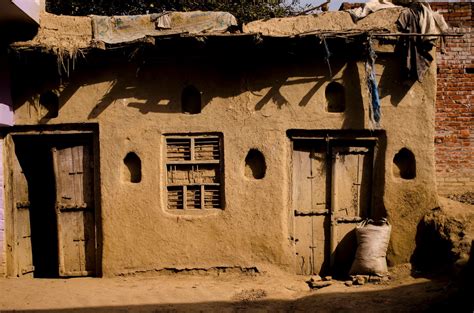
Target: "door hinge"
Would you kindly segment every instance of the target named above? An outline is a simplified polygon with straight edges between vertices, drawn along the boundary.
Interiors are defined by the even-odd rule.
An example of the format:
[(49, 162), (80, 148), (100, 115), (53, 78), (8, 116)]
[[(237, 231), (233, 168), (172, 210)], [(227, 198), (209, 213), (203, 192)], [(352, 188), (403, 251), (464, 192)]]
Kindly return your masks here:
[(336, 217), (335, 220), (338, 223), (358, 223), (362, 221), (363, 219), (362, 217), (354, 216), (350, 217)]
[(16, 204), (16, 208), (19, 209), (28, 209), (30, 207), (30, 203), (29, 201), (25, 201), (23, 202), (17, 202)]
[(60, 211), (82, 211), (90, 209), (87, 204), (88, 203), (76, 204), (71, 204), (57, 203), (56, 206), (59, 210)]
[(21, 274), (24, 275), (29, 273), (34, 272), (35, 268), (33, 265), (31, 266), (27, 266), (29, 267), (24, 268), (21, 270)]
[(295, 210), (294, 213), (295, 216), (322, 216), (327, 215), (329, 211), (328, 210), (310, 211), (303, 211)]

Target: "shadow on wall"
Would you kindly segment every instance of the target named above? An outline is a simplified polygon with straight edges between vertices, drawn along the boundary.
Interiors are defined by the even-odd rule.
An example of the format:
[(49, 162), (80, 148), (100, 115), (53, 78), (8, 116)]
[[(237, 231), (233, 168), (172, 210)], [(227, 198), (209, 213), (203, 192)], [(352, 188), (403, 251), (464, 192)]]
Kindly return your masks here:
[(334, 262), (333, 277), (340, 278), (342, 279), (347, 277), (356, 254), (357, 242), (356, 233), (354, 228), (346, 234), (339, 242), (336, 248), (334, 255)]
[[(429, 278), (438, 275), (442, 275), (449, 274), (451, 278), (450, 284), (454, 285), (457, 290), (447, 299), (441, 302), (442, 306), (436, 308), (436, 312), (442, 312), (452, 311), (461, 312), (474, 312), (474, 300), (472, 297), (472, 282), (474, 278), (474, 240), (472, 240), (467, 262), (460, 261), (460, 256), (453, 252), (453, 243), (441, 235), (439, 230), (440, 226), (429, 223), (423, 219), (418, 223), (416, 238), (416, 248), (410, 260), (413, 266), (412, 275), (416, 277), (425, 277)], [(450, 227), (445, 225), (444, 229)], [(459, 308), (459, 310), (454, 310), (454, 308)], [(434, 209), (439, 211), (439, 208)]]
[[(460, 238), (456, 238), (457, 235), (463, 232), (461, 225), (458, 221), (452, 219), (440, 212), (441, 208), (436, 208), (429, 214), (422, 218), (417, 227), (416, 239), (416, 247), (410, 261), (413, 265), (414, 270), (419, 274), (445, 272), (453, 272), (458, 266), (462, 266), (462, 260), (463, 254), (456, 250), (462, 249), (459, 243)], [(473, 248), (471, 245), (470, 258), (470, 267), (469, 263), (465, 265), (466, 271), (472, 270), (473, 261)]]
[[(88, 57), (87, 63), (76, 65), (77, 69), (61, 84), (62, 80), (51, 74), (57, 65), (55, 59), (35, 60), (31, 63), (37, 68), (25, 66), (22, 71), (17, 71), (15, 81), (14, 104), (29, 102), (38, 94), (42, 94), (45, 105), (40, 104), (44, 113), (41, 122), (45, 123), (57, 116), (59, 110), (83, 87), (100, 84), (109, 84), (106, 94), (96, 95), (92, 94), (83, 100), (93, 102), (95, 105), (88, 115), (89, 120), (97, 118), (110, 106), (123, 99), (130, 99), (127, 105), (143, 114), (156, 113), (180, 113), (197, 114), (215, 98), (232, 98), (248, 91), (256, 97), (254, 107), (257, 112), (268, 105), (274, 105), (279, 109), (292, 105), (303, 107), (316, 102), (314, 98), (317, 91), (330, 81), (328, 66), (322, 58), (286, 58), (275, 60), (247, 59), (230, 62), (226, 60), (201, 59), (197, 61), (192, 59), (177, 61), (154, 61), (149, 64), (133, 62), (128, 62), (122, 58), (107, 59), (106, 55)], [(344, 68), (342, 78), (337, 80), (345, 87), (346, 106), (344, 128), (364, 128), (364, 111), (359, 77), (355, 61), (341, 61), (336, 57), (331, 62), (332, 73), (338, 73)], [(290, 101), (282, 90), (288, 86), (307, 84), (309, 89), (300, 99)], [(192, 102), (191, 107), (187, 109), (182, 106), (183, 101)], [(59, 100), (49, 96), (57, 94), (60, 89)], [(50, 73), (46, 76), (41, 73)], [(55, 102), (54, 106), (49, 104)]]
[(362, 95), (361, 83), (365, 83), (363, 78), (362, 80), (358, 74), (357, 64), (354, 62), (352, 62), (347, 64), (342, 76), (343, 85), (346, 91), (345, 94), (345, 101), (344, 120), (342, 128), (345, 129), (363, 129), (365, 126), (365, 118), (364, 105)]
[[(308, 83), (315, 83), (307, 93), (298, 101), (298, 106), (303, 107), (309, 104), (311, 100), (318, 90), (330, 80), (328, 68), (325, 62), (313, 62), (307, 64), (296, 63), (279, 64), (277, 65), (256, 63), (246, 67), (243, 76), (245, 90), (249, 90), (253, 94), (262, 97), (255, 105), (255, 111), (262, 110), (264, 106), (271, 102), (275, 103), (279, 109), (291, 104), (280, 91), (283, 87)], [(339, 72), (345, 64), (341, 62), (334, 62), (332, 65), (332, 72)], [(269, 87), (271, 89), (265, 94), (260, 93), (259, 90), (263, 89)]]
[[(252, 296), (252, 292), (258, 295), (259, 290), (249, 289), (249, 299), (240, 299), (233, 301), (224, 301), (189, 303), (177, 303), (134, 305), (125, 305), (90, 307), (32, 310), (20, 310), (24, 312), (81, 312), (85, 313), (100, 312), (138, 312), (142, 313), (149, 312), (360, 312), (431, 312), (435, 311), (444, 312), (472, 312), (470, 301), (466, 298), (457, 298), (459, 302), (454, 303), (450, 300), (457, 295), (452, 288), (444, 289), (445, 283), (437, 281), (419, 283), (375, 291), (353, 292), (338, 292), (318, 294), (314, 292), (307, 296), (293, 300), (255, 300)], [(5, 310), (4, 312), (18, 312), (15, 310)], [(235, 298), (240, 295), (236, 293)]]
[[(248, 56), (237, 59), (214, 58), (203, 56), (199, 58), (181, 58), (149, 59), (145, 56), (131, 61), (122, 55), (107, 51), (98, 52), (94, 51), (87, 55), (87, 60), (80, 60), (70, 78), (59, 78), (55, 72), (57, 61), (54, 57), (41, 55), (28, 56), (28, 62), (14, 72), (14, 104), (30, 102), (39, 94), (44, 95), (46, 99), (41, 122), (46, 123), (56, 116), (61, 107), (83, 87), (99, 84), (109, 84), (106, 94), (89, 95), (84, 101), (92, 101), (96, 106), (88, 113), (88, 119), (94, 119), (100, 116), (109, 106), (122, 99), (129, 99), (128, 107), (135, 108), (142, 114), (157, 113), (177, 113), (198, 114), (215, 98), (233, 98), (247, 91), (255, 96), (253, 105), (256, 112), (268, 105), (274, 105), (279, 109), (292, 105), (304, 107), (321, 100), (315, 99), (315, 94), (332, 81), (324, 57), (318, 56), (283, 56), (265, 58)], [(335, 81), (341, 84), (345, 91), (345, 104), (343, 129), (353, 129), (364, 128), (365, 122), (364, 98), (362, 84), (366, 84), (365, 77), (359, 77), (356, 56), (336, 55), (330, 61), (332, 73), (339, 73), (343, 69), (342, 76)], [(415, 82), (404, 79), (400, 69), (401, 59), (395, 55), (381, 53), (376, 62), (384, 68), (379, 82), (380, 98), (390, 97), (390, 102), (396, 107)], [(293, 86), (307, 84), (308, 90), (298, 98), (288, 99), (288, 92), (283, 89)], [(182, 101), (189, 101), (193, 104), (187, 109), (182, 107)], [(56, 94), (59, 100), (48, 96)], [(53, 107), (50, 102), (58, 102)]]
[(387, 211), (385, 206), (383, 197), (385, 193), (385, 187), (386, 183), (385, 176), (386, 169), (385, 168), (387, 145), (387, 136), (385, 132), (383, 132), (379, 135), (379, 139), (377, 143), (376, 150), (377, 151), (374, 155), (373, 182), (373, 187), (372, 206), (373, 210), (371, 213), (371, 219), (377, 220), (387, 217)]
[[(409, 79), (405, 76), (402, 70), (402, 62), (400, 57), (384, 54), (380, 54), (377, 59), (376, 63), (382, 65), (384, 69), (380, 79), (378, 87), (379, 87), (380, 99), (390, 96), (390, 101), (393, 106), (397, 107), (416, 81), (417, 80)], [(398, 47), (395, 52), (399, 54)]]

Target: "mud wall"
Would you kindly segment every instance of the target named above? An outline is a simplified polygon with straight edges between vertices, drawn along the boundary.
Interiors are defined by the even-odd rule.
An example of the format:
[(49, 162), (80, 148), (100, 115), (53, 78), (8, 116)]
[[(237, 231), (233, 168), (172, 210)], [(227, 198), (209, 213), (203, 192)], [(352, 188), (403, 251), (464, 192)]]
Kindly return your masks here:
[[(449, 32), (465, 34), (461, 37), (446, 37), (444, 46), (438, 41), (437, 53), (437, 86), (435, 123), (436, 127), (435, 148), (437, 185), (439, 193), (445, 195), (471, 191), (474, 186), (474, 167), (473, 152), (474, 146), (472, 101), (474, 57), (472, 53), (473, 42), (472, 38), (473, 16), (472, 18), (473, 5), (471, 1), (463, 0), (459, 1), (430, 1), (430, 5), (433, 10), (441, 13), (450, 27)], [(362, 6), (362, 3), (343, 3), (340, 9), (345, 10)]]
[[(291, 224), (291, 142), (286, 133), (287, 129), (320, 130), (342, 130), (369, 129), (369, 106), (364, 63), (345, 59), (331, 61), (333, 80), (342, 84), (345, 89), (346, 110), (342, 113), (329, 113), (326, 108), (325, 88), (330, 82), (327, 66), (323, 59), (257, 60), (236, 61), (188, 58), (149, 62), (145, 66), (125, 62), (109, 63), (104, 60), (91, 66), (77, 69), (60, 88), (52, 83), (34, 85), (46, 72), (30, 68), (30, 84), (15, 91), (15, 117), (18, 125), (81, 123), (99, 123), (103, 271), (104, 275), (169, 268), (256, 267), (263, 269), (270, 264), (294, 272), (293, 246), (289, 238)], [(417, 223), (428, 210), (436, 206), (434, 163), (434, 132), (435, 66), (432, 67), (422, 83), (402, 84), (397, 58), (388, 53), (378, 55), (376, 71), (381, 93), (382, 115), (381, 129), (385, 130), (387, 137), (382, 157), (382, 167), (377, 169), (380, 183), (376, 203), (378, 215), (388, 215), (393, 227), (389, 259), (391, 264), (408, 261), (414, 248)], [(221, 132), (223, 139), (224, 167), (223, 177), (225, 204), (224, 209), (191, 214), (185, 212), (177, 214), (166, 210), (165, 134)], [(416, 178), (405, 179), (397, 176), (393, 158), (403, 148), (408, 148), (416, 157)], [(266, 165), (265, 178), (257, 180), (245, 176), (245, 159), (250, 149), (256, 149), (264, 154)], [(202, 112), (194, 115), (181, 113), (181, 92), (187, 85), (193, 85), (201, 92)], [(123, 160), (129, 152), (134, 152), (141, 160), (142, 177), (140, 183), (131, 183), (123, 177)], [(58, 87), (59, 101), (58, 117), (53, 117), (39, 103), (39, 93)]]

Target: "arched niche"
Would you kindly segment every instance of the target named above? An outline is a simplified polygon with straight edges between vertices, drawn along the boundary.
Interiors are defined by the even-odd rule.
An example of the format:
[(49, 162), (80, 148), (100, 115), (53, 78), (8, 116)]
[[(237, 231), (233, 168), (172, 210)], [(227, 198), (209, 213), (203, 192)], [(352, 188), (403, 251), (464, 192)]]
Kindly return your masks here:
[(393, 158), (393, 166), (392, 168), (394, 177), (405, 179), (414, 179), (416, 176), (416, 161), (415, 156), (410, 150), (406, 148), (402, 148)]
[(201, 113), (202, 108), (201, 93), (197, 88), (191, 85), (187, 85), (183, 90), (181, 96), (181, 101), (182, 113), (193, 114), (197, 114)]
[(325, 91), (325, 95), (327, 103), (327, 111), (333, 113), (340, 113), (345, 111), (345, 89), (343, 85), (337, 82), (332, 82), (327, 85)]
[(124, 181), (133, 183), (137, 183), (141, 182), (142, 176), (141, 164), (141, 160), (136, 153), (132, 152), (129, 152), (125, 157), (123, 161), (124, 165), (123, 170), (123, 176), (122, 176)]
[(264, 179), (266, 172), (266, 163), (264, 155), (260, 151), (256, 149), (250, 149), (245, 159), (245, 176), (249, 178), (258, 179)]

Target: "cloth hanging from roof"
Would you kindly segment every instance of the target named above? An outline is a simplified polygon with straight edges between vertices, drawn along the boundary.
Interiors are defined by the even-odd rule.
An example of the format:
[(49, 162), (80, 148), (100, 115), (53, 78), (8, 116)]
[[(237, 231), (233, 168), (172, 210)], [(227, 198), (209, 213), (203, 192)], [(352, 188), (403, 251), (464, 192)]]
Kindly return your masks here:
[[(416, 1), (411, 3), (410, 7), (402, 12), (397, 20), (397, 24), (401, 32), (424, 34), (440, 34), (446, 31), (448, 27), (443, 17), (438, 13), (432, 11), (430, 5), (424, 1)], [(400, 38), (401, 47), (401, 51), (405, 59), (404, 69), (407, 77), (422, 81), (424, 75), (432, 62), (433, 58), (430, 52), (435, 43), (437, 36), (408, 36)]]
[(380, 127), (381, 115), (380, 97), (379, 96), (378, 88), (375, 75), (374, 67), (371, 67), (371, 69), (368, 74), (367, 82), (369, 90), (371, 102), (371, 113), (370, 115), (372, 123), (378, 128)]
[(392, 3), (384, 0), (370, 0), (361, 7), (360, 7), (353, 9), (347, 10), (347, 11), (351, 16), (354, 22), (356, 22), (361, 19), (372, 13), (380, 10), (389, 8), (400, 7)]
[(104, 42), (110, 44), (115, 44), (129, 42), (145, 38), (147, 36), (160, 36), (187, 33), (191, 34), (214, 33), (221, 33), (226, 31), (232, 26), (237, 26), (237, 20), (232, 14), (225, 12), (215, 12), (194, 11), (190, 12), (170, 12), (158, 14), (126, 16), (91, 16), (92, 20), (93, 36), (94, 40)]
[(370, 119), (372, 123), (375, 128), (379, 128), (381, 119), (381, 111), (380, 98), (376, 79), (375, 70), (375, 62), (376, 56), (375, 52), (372, 47), (372, 42), (370, 37), (368, 43), (368, 52), (367, 50), (368, 57), (366, 61), (366, 72), (367, 86), (369, 94), (370, 104)]

